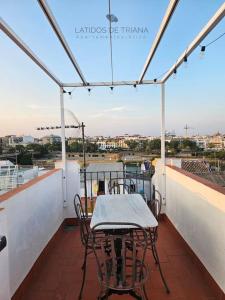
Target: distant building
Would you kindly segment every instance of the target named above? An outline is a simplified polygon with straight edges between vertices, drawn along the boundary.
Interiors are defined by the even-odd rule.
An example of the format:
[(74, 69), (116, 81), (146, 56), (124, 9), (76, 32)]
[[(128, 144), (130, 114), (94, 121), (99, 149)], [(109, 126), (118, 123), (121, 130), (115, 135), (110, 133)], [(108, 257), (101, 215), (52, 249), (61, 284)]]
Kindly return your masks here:
[(215, 134), (209, 138), (209, 144), (210, 148), (217, 149), (215, 150), (223, 149), (225, 144), (223, 143), (225, 143), (225, 139), (224, 135), (223, 135), (218, 132), (218, 133)]
[(198, 136), (200, 135), (192, 137), (192, 140), (195, 141), (197, 146), (202, 149), (205, 150), (208, 148), (209, 140), (209, 136)]
[(52, 135), (42, 137), (41, 140), (41, 142), (43, 145), (48, 144), (60, 143), (61, 141), (61, 137), (56, 135), (50, 134)]
[(82, 143), (82, 139), (80, 138), (74, 138), (70, 137), (69, 139), (68, 137), (67, 143), (68, 141), (68, 145), (70, 145), (74, 143)]
[(119, 149), (117, 148), (124, 149), (128, 149), (128, 145), (126, 143), (124, 139), (119, 139), (115, 138), (115, 139), (112, 138), (108, 140), (107, 139), (105, 140), (101, 140), (96, 142), (96, 145), (97, 143), (99, 149), (102, 150)]
[(30, 136), (19, 136), (11, 135), (13, 136), (8, 137), (8, 144), (10, 147), (14, 147), (18, 145), (28, 146), (26, 145), (33, 143), (34, 143), (34, 137)]

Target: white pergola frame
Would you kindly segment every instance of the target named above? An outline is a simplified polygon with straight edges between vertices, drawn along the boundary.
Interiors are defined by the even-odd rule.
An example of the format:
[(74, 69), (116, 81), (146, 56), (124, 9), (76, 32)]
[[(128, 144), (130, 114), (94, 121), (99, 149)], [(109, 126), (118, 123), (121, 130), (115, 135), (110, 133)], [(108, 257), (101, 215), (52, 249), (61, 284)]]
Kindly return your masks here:
[(164, 203), (166, 198), (166, 185), (165, 168), (166, 164), (165, 155), (165, 84), (174, 72), (184, 61), (199, 45), (202, 41), (215, 27), (223, 18), (225, 15), (225, 2), (221, 6), (213, 16), (181, 55), (176, 62), (163, 77), (161, 80), (143, 80), (164, 34), (179, 2), (179, 0), (170, 0), (170, 1), (158, 31), (151, 47), (139, 79), (135, 81), (122, 81), (108, 82), (88, 82), (85, 78), (56, 20), (46, 1), (47, 0), (37, 0), (39, 4), (61, 44), (80, 78), (82, 82), (68, 83), (64, 83), (59, 80), (36, 55), (16, 34), (4, 20), (0, 17), (0, 29), (25, 53), (57, 84), (60, 90), (60, 101), (61, 123), (62, 153), (63, 168), (64, 206), (67, 206), (66, 169), (66, 156), (65, 133), (64, 96), (63, 98), (64, 91), (64, 87), (87, 88), (91, 87), (124, 86), (160, 84), (161, 88), (161, 152), (162, 174), (162, 195)]

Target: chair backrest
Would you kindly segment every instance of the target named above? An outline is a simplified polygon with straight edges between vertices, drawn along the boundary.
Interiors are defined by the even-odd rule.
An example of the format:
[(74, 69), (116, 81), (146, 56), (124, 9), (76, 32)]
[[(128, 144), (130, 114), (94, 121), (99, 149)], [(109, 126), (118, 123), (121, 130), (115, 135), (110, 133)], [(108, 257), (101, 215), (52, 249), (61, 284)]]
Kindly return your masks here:
[(160, 214), (161, 213), (162, 203), (162, 198), (161, 194), (158, 190), (154, 189), (153, 196), (150, 202), (149, 203), (149, 207), (151, 210), (153, 214), (157, 220), (158, 222)]
[(79, 195), (77, 193), (74, 198), (74, 205), (75, 211), (79, 224), (80, 229), (80, 233), (81, 241), (84, 246), (87, 246), (89, 234), (90, 234), (89, 226), (87, 221), (88, 221), (83, 209), (81, 199)]
[(126, 194), (124, 193), (130, 194), (130, 186), (124, 183), (118, 183), (114, 182), (112, 186), (109, 189), (109, 193), (112, 194)]
[[(99, 223), (92, 228), (92, 245), (97, 262), (99, 282), (108, 288), (112, 288), (118, 290), (123, 290), (132, 289), (145, 280), (147, 276), (147, 270), (144, 264), (148, 241), (146, 232), (140, 225), (133, 223), (128, 223), (109, 222), (105, 223)], [(105, 236), (98, 237), (96, 234), (98, 230), (102, 230), (102, 227), (113, 226), (119, 229), (107, 230)], [(141, 230), (143, 234), (141, 240), (136, 240), (132, 234), (135, 229)]]

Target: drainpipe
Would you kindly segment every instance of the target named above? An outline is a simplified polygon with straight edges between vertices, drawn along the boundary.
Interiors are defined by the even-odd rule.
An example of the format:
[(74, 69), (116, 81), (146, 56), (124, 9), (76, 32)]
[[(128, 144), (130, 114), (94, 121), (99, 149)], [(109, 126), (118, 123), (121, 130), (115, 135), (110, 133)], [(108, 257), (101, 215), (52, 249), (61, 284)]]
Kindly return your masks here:
[(64, 91), (63, 87), (60, 87), (60, 106), (61, 124), (61, 135), (62, 151), (62, 155), (63, 173), (63, 206), (66, 207), (67, 205), (67, 178), (67, 174), (66, 155), (66, 151), (65, 132), (65, 122), (64, 103)]

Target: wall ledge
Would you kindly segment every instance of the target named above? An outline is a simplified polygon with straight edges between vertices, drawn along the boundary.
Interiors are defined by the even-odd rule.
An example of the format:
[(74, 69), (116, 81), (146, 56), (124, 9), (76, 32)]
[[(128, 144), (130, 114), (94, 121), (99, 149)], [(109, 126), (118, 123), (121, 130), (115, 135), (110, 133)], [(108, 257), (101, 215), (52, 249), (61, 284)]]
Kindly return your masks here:
[(21, 185), (21, 186), (15, 188), (1, 195), (0, 196), (0, 203), (4, 201), (8, 200), (12, 197), (30, 187), (41, 181), (46, 178), (57, 172), (61, 170), (62, 169), (54, 169), (40, 176), (35, 177), (37, 178), (32, 179), (26, 183)]
[(175, 166), (173, 166), (167, 165), (167, 167), (172, 169), (182, 174), (183, 175), (188, 177), (210, 188), (224, 195), (225, 195), (225, 188), (221, 186), (206, 179), (194, 174), (184, 170)]

